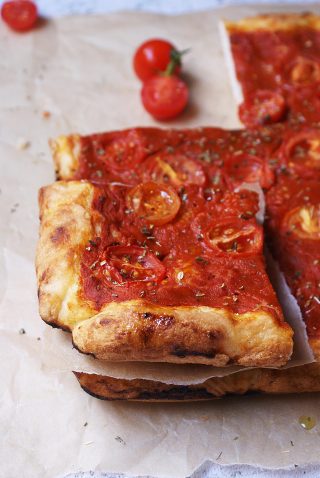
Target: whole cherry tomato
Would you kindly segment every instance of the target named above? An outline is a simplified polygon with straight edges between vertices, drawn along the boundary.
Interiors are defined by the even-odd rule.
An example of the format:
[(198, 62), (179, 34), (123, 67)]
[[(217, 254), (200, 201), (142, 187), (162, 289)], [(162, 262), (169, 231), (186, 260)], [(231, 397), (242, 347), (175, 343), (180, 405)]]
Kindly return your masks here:
[(188, 88), (185, 82), (175, 75), (169, 76), (163, 75), (165, 76), (155, 76), (147, 80), (143, 85), (141, 92), (142, 103), (147, 111), (154, 117), (159, 120), (164, 120), (173, 118), (180, 114), (185, 108), (187, 104), (189, 95)]
[(152, 39), (145, 42), (136, 50), (133, 61), (133, 65), (136, 75), (143, 81), (144, 81), (166, 70), (171, 60), (176, 59), (176, 63), (174, 71), (175, 74), (179, 74), (181, 69), (181, 53), (177, 51), (173, 44), (165, 40), (157, 39)]
[(38, 17), (38, 12), (36, 4), (30, 0), (9, 0), (4, 2), (1, 8), (1, 16), (5, 23), (12, 29), (16, 31), (21, 32), (27, 31), (34, 27)]

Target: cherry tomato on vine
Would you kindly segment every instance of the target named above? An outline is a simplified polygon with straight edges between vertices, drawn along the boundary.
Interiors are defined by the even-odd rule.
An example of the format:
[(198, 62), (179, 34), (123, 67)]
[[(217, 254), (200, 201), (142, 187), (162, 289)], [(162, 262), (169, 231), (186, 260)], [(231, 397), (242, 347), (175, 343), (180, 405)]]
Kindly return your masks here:
[(155, 118), (159, 120), (164, 120), (173, 118), (179, 115), (185, 108), (187, 104), (189, 95), (188, 87), (184, 81), (175, 75), (170, 76), (156, 76), (151, 78), (144, 83), (141, 92), (142, 103), (147, 111)]
[(165, 40), (157, 39), (150, 39), (145, 42), (136, 50), (133, 61), (134, 70), (137, 76), (143, 81), (144, 81), (166, 70), (170, 61), (176, 57), (176, 64), (174, 70), (174, 74), (179, 74), (181, 69), (181, 62), (180, 58), (181, 54), (175, 47), (173, 44)]
[(30, 0), (9, 0), (4, 2), (1, 8), (1, 16), (5, 23), (12, 29), (19, 32), (24, 32), (29, 30), (33, 28), (38, 18), (38, 12), (36, 4)]

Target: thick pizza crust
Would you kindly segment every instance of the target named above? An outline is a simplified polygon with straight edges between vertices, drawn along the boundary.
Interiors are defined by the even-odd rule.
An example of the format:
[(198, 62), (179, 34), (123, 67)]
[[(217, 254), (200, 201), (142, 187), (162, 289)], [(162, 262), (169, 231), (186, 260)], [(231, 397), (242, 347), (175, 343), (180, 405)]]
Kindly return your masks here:
[(199, 306), (189, 307), (177, 307), (157, 306), (140, 299), (124, 302), (111, 302), (99, 310), (83, 296), (80, 271), (81, 255), (89, 240), (99, 236), (101, 224), (98, 213), (91, 210), (95, 187), (91, 183), (83, 181), (62, 181), (41, 189), (39, 198), (41, 227), (36, 262), (39, 291), (40, 315), (47, 323), (72, 331), (74, 344), (79, 350), (105, 360), (150, 361), (178, 363), (199, 363), (221, 366), (231, 363), (246, 366), (270, 366), (279, 367), (286, 364), (292, 353), (292, 329), (271, 309), (267, 311), (258, 303), (254, 311), (238, 315), (226, 309)]
[(229, 33), (244, 32), (254, 32), (260, 30), (274, 31), (285, 30), (291, 30), (302, 28), (308, 28), (320, 30), (320, 17), (311, 13), (305, 12), (307, 13), (274, 14), (266, 14), (249, 17), (236, 21), (224, 21), (225, 25)]
[(244, 366), (280, 366), (286, 363), (291, 354), (292, 340), (292, 333), (287, 324), (280, 324), (274, 316), (262, 309), (241, 314), (232, 313), (231, 310), (200, 306), (184, 306), (172, 307), (156, 305), (139, 300), (108, 304), (98, 315), (75, 326), (73, 330), (73, 340), (76, 347), (84, 353), (93, 353), (96, 358), (105, 360), (152, 361), (176, 363), (195, 363), (222, 366), (232, 363)]
[(39, 194), (40, 220), (40, 234), (36, 256), (36, 269), (38, 284), (39, 308), (42, 319), (50, 324), (70, 331), (75, 323), (92, 316), (95, 312), (85, 301), (79, 301), (79, 271), (81, 250), (93, 234), (90, 215), (89, 213), (94, 192), (94, 188), (89, 183), (69, 181), (71, 182), (58, 182), (50, 186), (41, 188)]
[(166, 401), (185, 401), (214, 399), (233, 394), (242, 395), (250, 393), (265, 393), (274, 394), (316, 392), (320, 392), (320, 363), (315, 363), (284, 370), (254, 369), (233, 374), (223, 377), (216, 377), (209, 379), (202, 383), (194, 385), (174, 385), (150, 380), (140, 379), (128, 380), (78, 372), (74, 372), (82, 388), (91, 395), (101, 399), (110, 400)]

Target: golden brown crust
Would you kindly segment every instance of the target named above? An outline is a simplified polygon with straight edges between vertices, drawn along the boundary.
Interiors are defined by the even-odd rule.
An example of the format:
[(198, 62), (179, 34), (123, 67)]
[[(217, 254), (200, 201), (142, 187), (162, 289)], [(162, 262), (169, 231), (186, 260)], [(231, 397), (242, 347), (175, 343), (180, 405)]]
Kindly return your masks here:
[(72, 134), (74, 135), (64, 136), (62, 135), (54, 140), (50, 140), (49, 143), (53, 157), (57, 179), (70, 180), (74, 179), (74, 175), (77, 170), (79, 162), (80, 147), (81, 145), (80, 136), (76, 134)]
[(275, 31), (284, 30), (292, 30), (300, 28), (308, 28), (320, 30), (320, 17), (308, 12), (303, 13), (273, 14), (266, 14), (249, 17), (233, 22), (229, 21), (225, 21), (225, 25), (229, 33), (244, 32), (253, 32), (259, 30)]
[(43, 320), (52, 325), (60, 327), (66, 330), (71, 330), (74, 323), (92, 316), (94, 310), (86, 303), (78, 301), (80, 253), (83, 247), (92, 236), (92, 226), (88, 210), (90, 210), (94, 189), (89, 183), (69, 181), (71, 182), (58, 182), (50, 186), (41, 188), (39, 194), (40, 218), (40, 234), (36, 257), (36, 270), (37, 274), (40, 314)]
[(107, 304), (98, 315), (75, 326), (73, 330), (73, 341), (77, 348), (84, 353), (93, 353), (97, 358), (106, 360), (151, 361), (177, 363), (198, 363), (219, 366), (224, 366), (231, 363), (246, 366), (283, 366), (291, 355), (292, 339), (292, 332), (286, 324), (279, 324), (276, 318), (267, 312), (260, 310), (237, 315), (226, 309), (198, 306), (189, 307), (185, 306), (172, 307), (155, 305), (139, 299), (125, 302)]
[(320, 337), (316, 337), (318, 338), (310, 338), (309, 340), (309, 344), (312, 350), (316, 361), (319, 362), (320, 362)]
[(41, 226), (36, 262), (39, 291), (40, 315), (48, 323), (72, 331), (74, 344), (81, 351), (109, 361), (150, 361), (180, 363), (197, 363), (224, 366), (230, 363), (246, 366), (269, 366), (280, 367), (288, 361), (292, 352), (292, 331), (288, 325), (280, 321), (271, 308), (269, 313), (257, 304), (255, 310), (241, 314), (233, 313), (227, 309), (197, 306), (191, 307), (175, 307), (157, 306), (140, 299), (124, 302), (114, 302), (107, 304), (99, 311), (85, 298), (82, 291), (80, 266), (82, 252), (90, 239), (99, 236), (99, 214), (92, 211), (92, 204), (95, 188), (91, 183), (83, 181), (62, 181), (41, 189), (39, 197)]
[(74, 372), (82, 388), (90, 394), (98, 398), (109, 400), (168, 401), (180, 401), (201, 400), (217, 398), (232, 394), (265, 393), (274, 394), (316, 392), (320, 392), (320, 363), (315, 363), (284, 370), (256, 369), (241, 372), (222, 377), (211, 378), (202, 383), (194, 385), (174, 385), (150, 380), (140, 379), (128, 380), (78, 372)]

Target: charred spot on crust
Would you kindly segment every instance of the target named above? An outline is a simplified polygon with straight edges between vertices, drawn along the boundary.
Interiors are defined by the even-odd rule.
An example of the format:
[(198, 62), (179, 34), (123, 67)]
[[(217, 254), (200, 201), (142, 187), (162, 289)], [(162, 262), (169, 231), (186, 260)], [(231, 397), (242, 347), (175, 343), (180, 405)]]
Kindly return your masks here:
[(190, 350), (179, 346), (175, 346), (172, 350), (171, 354), (180, 358), (184, 358), (190, 356), (197, 356), (204, 357), (210, 359), (215, 357), (216, 353), (214, 350), (210, 352), (198, 350)]
[(53, 243), (60, 243), (66, 240), (69, 236), (68, 232), (66, 231), (65, 227), (61, 226), (59, 227), (57, 227), (51, 235), (50, 238)]
[(48, 321), (43, 319), (44, 321), (45, 322), (53, 328), (56, 328), (64, 331), (70, 333), (71, 331), (69, 327), (64, 325), (58, 324), (57, 323)]
[(166, 315), (162, 315), (154, 314), (150, 312), (145, 312), (139, 315), (143, 319), (145, 319), (151, 323), (155, 325), (155, 327), (167, 328), (173, 325), (175, 321), (175, 317), (174, 316)]
[[(175, 401), (213, 399), (217, 397), (206, 390), (207, 389), (197, 388), (192, 389), (187, 386), (175, 386), (162, 390), (149, 391), (151, 392), (137, 390), (135, 397), (126, 398), (125, 394), (126, 390), (121, 391), (119, 396), (116, 396), (112, 390), (110, 396), (97, 394), (86, 386), (82, 385), (77, 375), (75, 374), (79, 382), (82, 389), (91, 396), (103, 400), (112, 401), (119, 400), (132, 401), (141, 400), (146, 401), (150, 400), (155, 401), (160, 400), (171, 400)], [(107, 388), (106, 392), (108, 395), (109, 391)]]
[(214, 395), (203, 388), (192, 388), (183, 385), (179, 386), (179, 385), (164, 390), (154, 391), (149, 392), (145, 391), (138, 393), (135, 399), (148, 400), (179, 400), (202, 399), (211, 399), (216, 397)]
[(219, 330), (208, 331), (207, 335), (210, 340), (215, 340), (215, 341), (220, 339), (223, 338), (223, 332)]
[(102, 400), (112, 401), (117, 400), (125, 400), (125, 398), (120, 398), (116, 399), (116, 398), (107, 397), (96, 394), (86, 387), (84, 386), (80, 383), (80, 385), (83, 390), (84, 391), (94, 398), (96, 398)]
[(162, 315), (154, 314), (150, 312), (145, 312), (138, 315), (142, 323), (140, 333), (142, 342), (146, 345), (152, 335), (156, 332), (164, 331), (173, 325), (175, 321), (175, 317), (168, 315)]

